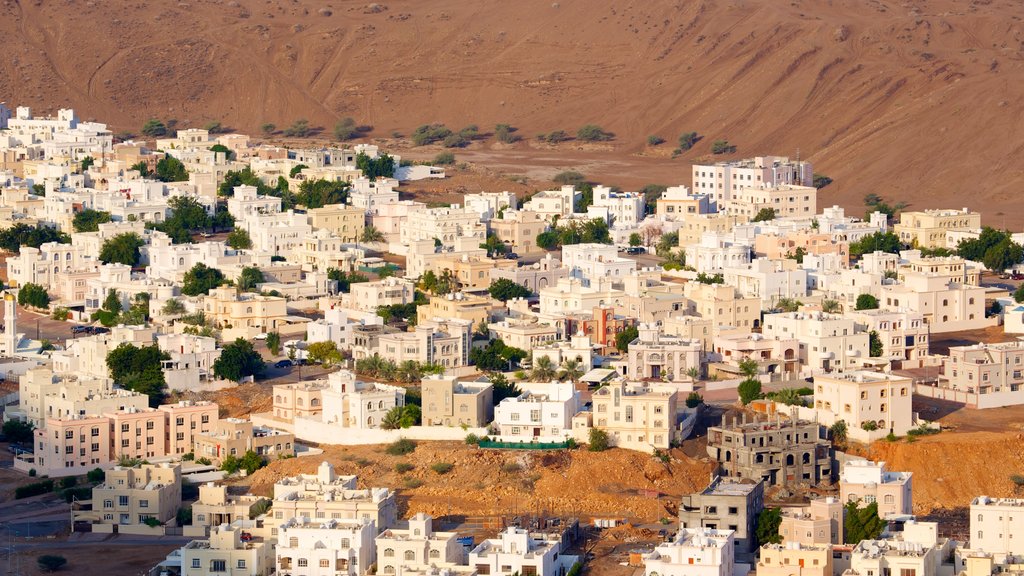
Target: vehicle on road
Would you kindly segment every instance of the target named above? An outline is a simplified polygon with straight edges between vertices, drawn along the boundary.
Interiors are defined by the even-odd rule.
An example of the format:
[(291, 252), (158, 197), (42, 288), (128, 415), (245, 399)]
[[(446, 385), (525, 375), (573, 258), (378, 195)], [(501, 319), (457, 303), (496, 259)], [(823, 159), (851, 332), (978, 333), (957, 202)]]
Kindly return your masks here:
[(269, 334), (265, 333), (260, 333), (253, 337), (257, 340), (266, 340)]
[(274, 365), (277, 368), (285, 368), (293, 366), (293, 362), (291, 360), (287, 359), (283, 359), (276, 362)]
[(71, 334), (81, 334), (83, 333), (88, 334), (93, 332), (93, 327), (85, 325), (76, 325), (71, 327)]

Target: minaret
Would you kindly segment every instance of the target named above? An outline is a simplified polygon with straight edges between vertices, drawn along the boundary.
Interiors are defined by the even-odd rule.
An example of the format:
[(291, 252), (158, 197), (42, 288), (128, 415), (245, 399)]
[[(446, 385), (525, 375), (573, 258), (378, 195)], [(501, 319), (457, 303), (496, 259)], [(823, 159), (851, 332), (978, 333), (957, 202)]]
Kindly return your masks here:
[(4, 291), (3, 295), (4, 303), (4, 327), (1, 341), (3, 354), (7, 356), (13, 356), (17, 350), (17, 343), (18, 343), (16, 322), (17, 308), (15, 295), (10, 291)]

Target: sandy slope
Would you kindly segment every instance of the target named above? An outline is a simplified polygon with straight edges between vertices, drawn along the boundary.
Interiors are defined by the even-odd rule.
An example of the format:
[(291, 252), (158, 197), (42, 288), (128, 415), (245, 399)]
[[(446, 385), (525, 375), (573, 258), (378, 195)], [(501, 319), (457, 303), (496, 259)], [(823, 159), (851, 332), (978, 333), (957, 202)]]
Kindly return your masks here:
[(301, 116), (325, 128), (346, 114), (374, 125), (379, 136), (434, 120), (454, 125), (512, 122), (526, 135), (595, 122), (618, 133), (621, 152), (638, 152), (649, 133), (670, 139), (692, 129), (708, 136), (679, 166), (707, 152), (709, 141), (723, 136), (738, 145), (740, 154), (776, 152), (810, 157), (837, 182), (824, 201), (843, 201), (872, 192), (918, 205), (950, 205), (995, 210), (993, 203), (1012, 199), (1020, 181), (1022, 158), (1022, 3), (1006, 0), (685, 0), (652, 2), (647, 0), (384, 0), (380, 3), (300, 0), (189, 0), (178, 3), (119, 0), (0, 0), (0, 30), (5, 56), (0, 61), (0, 100), (35, 103), (42, 108), (71, 104), (85, 117), (105, 118), (120, 128), (137, 129), (148, 116), (177, 119), (185, 126), (215, 120), (249, 131), (268, 120), (282, 126)]

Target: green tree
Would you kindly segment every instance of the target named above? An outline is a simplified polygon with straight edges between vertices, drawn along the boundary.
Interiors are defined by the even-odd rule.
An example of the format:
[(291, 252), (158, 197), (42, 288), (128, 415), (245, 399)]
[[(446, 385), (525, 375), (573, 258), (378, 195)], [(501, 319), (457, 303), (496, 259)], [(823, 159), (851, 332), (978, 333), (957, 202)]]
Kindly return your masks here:
[(181, 161), (169, 155), (166, 155), (157, 162), (155, 173), (156, 179), (165, 182), (188, 181), (188, 173)]
[(246, 377), (251, 376), (258, 377), (262, 375), (265, 369), (265, 363), (259, 353), (255, 351), (252, 343), (239, 337), (234, 342), (224, 345), (220, 357), (214, 362), (213, 371), (216, 377), (237, 382)]
[(499, 404), (503, 399), (511, 397), (516, 397), (520, 395), (521, 391), (515, 383), (509, 381), (502, 373), (494, 373), (488, 376), (493, 389), (492, 398), (493, 405)]
[(162, 121), (153, 118), (146, 121), (141, 130), (141, 133), (146, 136), (152, 138), (157, 138), (165, 136), (168, 132), (167, 127)]
[(488, 292), (492, 298), (505, 302), (511, 299), (522, 298), (526, 298), (532, 295), (531, 291), (525, 287), (509, 279), (503, 278), (492, 281), (488, 289)]
[(23, 443), (29, 443), (34, 441), (34, 424), (29, 421), (25, 421), (14, 419), (3, 422), (2, 431), (8, 442)]
[(576, 137), (579, 141), (587, 142), (608, 141), (614, 139), (615, 135), (613, 133), (603, 130), (600, 126), (592, 124), (583, 125), (577, 132)]
[(0, 248), (7, 252), (17, 253), (21, 247), (27, 246), (37, 248), (46, 243), (53, 242), (66, 244), (71, 242), (70, 237), (66, 234), (56, 229), (40, 224), (33, 226), (19, 223), (8, 228), (0, 230)]
[(200, 262), (194, 265), (189, 271), (185, 273), (181, 289), (182, 293), (189, 296), (195, 296), (208, 294), (208, 291), (219, 286), (225, 281), (224, 275), (217, 269), (207, 267), (204, 263)]
[(634, 232), (630, 234), (628, 242), (631, 247), (639, 247), (642, 243), (642, 239), (639, 233)]
[(73, 228), (75, 232), (97, 232), (99, 224), (106, 223), (111, 221), (111, 216), (109, 212), (93, 210), (94, 209), (85, 209), (75, 214), (73, 221)]
[(630, 343), (639, 337), (639, 332), (637, 326), (630, 326), (625, 328), (615, 336), (615, 343), (616, 349), (623, 353), (627, 352)]
[(1020, 303), (1024, 303), (1024, 284), (1022, 284), (1014, 291), (1013, 295), (1015, 302)]
[(453, 132), (442, 124), (431, 124), (429, 125), (421, 125), (414, 130), (411, 136), (413, 143), (417, 146), (421, 146), (442, 141), (453, 133)]
[(873, 502), (862, 508), (858, 507), (858, 502), (851, 501), (846, 504), (844, 524), (844, 542), (857, 542), (876, 539), (880, 536), (887, 523), (879, 517), (877, 503)]
[(557, 372), (556, 366), (548, 356), (542, 356), (534, 359), (533, 366), (530, 377), (533, 382), (547, 382), (551, 380), (556, 376)]
[(742, 380), (738, 387), (738, 393), (740, 401), (745, 405), (762, 397), (762, 389), (760, 381), (754, 378)]
[(261, 131), (265, 137), (270, 137), (275, 133), (276, 129), (276, 125), (272, 123), (265, 123), (260, 126)]
[(881, 357), (884, 351), (881, 339), (877, 331), (871, 330), (869, 333), (869, 357)]
[(454, 153), (450, 152), (439, 152), (430, 163), (440, 166), (454, 165), (456, 160)]
[(987, 249), (984, 254), (981, 261), (987, 269), (999, 272), (1009, 269), (1020, 263), (1024, 258), (1024, 249), (1019, 244), (1012, 242), (1009, 238), (1005, 238)]
[(859, 295), (856, 300), (855, 309), (858, 310), (879, 309), (879, 303), (878, 298), (870, 294), (865, 293)]
[(331, 204), (344, 204), (348, 197), (349, 183), (345, 181), (331, 181), (323, 179), (303, 181), (295, 198), (296, 202), (310, 209), (319, 208)]
[(770, 543), (777, 544), (781, 543), (782, 539), (779, 530), (781, 525), (782, 517), (781, 508), (764, 508), (758, 515), (755, 533), (756, 540), (759, 546)]
[(694, 391), (689, 393), (685, 401), (686, 406), (689, 408), (695, 408), (704, 402), (704, 400), (700, 393)]
[(308, 120), (304, 119), (298, 119), (292, 123), (292, 125), (285, 129), (283, 133), (286, 137), (295, 138), (304, 138), (308, 136), (312, 133), (312, 128), (311, 128)]
[(770, 207), (766, 207), (760, 209), (757, 214), (753, 217), (752, 222), (757, 222), (770, 221), (776, 219), (777, 213), (775, 209)]
[(99, 259), (105, 263), (119, 263), (134, 267), (140, 263), (141, 257), (141, 253), (140, 249), (145, 243), (139, 235), (131, 232), (116, 235), (105, 241), (101, 249)]
[(486, 235), (485, 242), (480, 244), (479, 247), (487, 251), (488, 256), (492, 256), (498, 254), (503, 254), (508, 250), (507, 247), (496, 234), (492, 233)]
[(50, 302), (50, 298), (45, 288), (37, 284), (29, 282), (23, 285), (18, 291), (18, 304), (22, 306), (29, 306), (42, 309), (48, 307)]
[(340, 361), (342, 356), (335, 342), (331, 341), (323, 341), (319, 342), (313, 342), (308, 345), (307, 351), (310, 362), (319, 363), (326, 367), (328, 367)]
[(89, 168), (95, 164), (95, 159), (90, 156), (86, 156), (80, 160), (80, 172), (83, 173), (87, 172)]
[(833, 179), (823, 174), (819, 174), (815, 173), (813, 176), (813, 186), (818, 189), (821, 189), (829, 185), (833, 182)]
[(45, 554), (37, 557), (37, 565), (42, 572), (53, 572), (57, 571), (66, 565), (67, 561), (65, 557), (59, 555)]
[(266, 460), (261, 456), (252, 450), (247, 450), (239, 462), (240, 468), (246, 471), (247, 475), (250, 475), (267, 464)]
[(521, 137), (515, 134), (517, 129), (508, 124), (496, 124), (494, 133), (497, 140), (502, 143), (509, 144), (517, 142)]
[(552, 179), (553, 182), (560, 185), (571, 185), (576, 186), (584, 183), (586, 180), (585, 176), (580, 172), (570, 170), (557, 173)]
[(356, 157), (356, 167), (363, 172), (363, 175), (370, 180), (375, 180), (379, 178), (393, 178), (396, 166), (393, 158), (385, 153), (373, 159), (364, 153), (359, 153)]
[(835, 442), (839, 444), (845, 444), (847, 437), (847, 423), (843, 420), (838, 420), (829, 429)]
[(741, 374), (747, 378), (755, 378), (759, 372), (759, 367), (756, 361), (750, 358), (747, 358), (740, 361), (738, 365)]
[(227, 245), (236, 250), (251, 249), (253, 245), (250, 235), (245, 229), (237, 228), (227, 235), (226, 241)]
[(709, 275), (703, 272), (701, 272), (696, 276), (695, 281), (705, 284), (720, 284), (724, 283), (724, 277), (722, 273), (716, 273), (712, 275)]
[(181, 302), (181, 301), (175, 298), (170, 298), (165, 303), (161, 310), (164, 315), (173, 316), (182, 314), (186, 311), (185, 307)]
[(592, 452), (601, 452), (606, 450), (610, 447), (608, 435), (604, 430), (598, 428), (592, 427), (589, 432), (588, 445), (588, 450)]
[(267, 336), (265, 341), (268, 348), (273, 355), (276, 356), (280, 353), (281, 339), (279, 332), (268, 332)]
[(137, 171), (142, 178), (147, 178), (150, 174), (149, 165), (144, 161), (140, 161), (130, 167), (131, 170)]
[(717, 140), (712, 143), (711, 150), (712, 154), (718, 155), (725, 154), (736, 153), (736, 146), (730, 143), (726, 140)]
[(839, 301), (834, 299), (826, 299), (822, 301), (822, 311), (826, 313), (833, 314), (838, 314), (841, 310), (841, 306)]
[(351, 140), (358, 137), (361, 134), (354, 119), (350, 117), (346, 117), (336, 123), (333, 130), (333, 134), (336, 140), (343, 141)]
[(647, 144), (650, 146), (657, 146), (665, 142), (664, 138), (656, 135), (651, 135), (647, 137)]
[(799, 300), (792, 298), (785, 297), (780, 299), (776, 303), (776, 309), (777, 309), (783, 312), (794, 312), (798, 311), (802, 304)]
[(257, 289), (257, 285), (264, 282), (264, 276), (262, 272), (258, 267), (244, 267), (237, 282), (239, 289), (243, 291), (253, 291)]
[(879, 231), (864, 237), (857, 241), (850, 243), (850, 255), (858, 259), (862, 255), (879, 251), (890, 253), (897, 253), (902, 249), (902, 245), (897, 235), (892, 232), (883, 232)]
[(119, 345), (108, 353), (106, 359), (106, 364), (115, 383), (126, 389), (132, 390), (149, 396), (149, 403), (151, 407), (159, 406), (163, 401), (166, 383), (161, 366), (163, 361), (171, 360), (169, 354), (160, 350), (156, 344), (139, 347), (127, 342)]
[(366, 225), (363, 230), (360, 236), (360, 241), (367, 243), (384, 242), (386, 238), (382, 231), (372, 225)]
[(686, 151), (690, 150), (693, 146), (700, 138), (697, 132), (687, 132), (682, 134), (679, 138), (679, 151)]
[(573, 359), (566, 359), (562, 364), (558, 375), (560, 379), (576, 382), (584, 375), (584, 367), (580, 361)]
[(303, 170), (308, 168), (308, 166), (304, 164), (299, 164), (292, 167), (289, 172), (289, 178), (295, 178)]

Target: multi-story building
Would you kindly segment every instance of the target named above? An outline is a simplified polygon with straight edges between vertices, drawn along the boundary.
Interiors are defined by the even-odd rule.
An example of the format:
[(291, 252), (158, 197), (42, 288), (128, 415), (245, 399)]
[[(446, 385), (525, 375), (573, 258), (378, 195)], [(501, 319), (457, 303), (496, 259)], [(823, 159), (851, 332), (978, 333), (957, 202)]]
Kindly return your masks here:
[(543, 258), (532, 264), (514, 268), (495, 268), (491, 270), (490, 275), (491, 281), (504, 278), (519, 284), (532, 291), (536, 291), (557, 283), (559, 279), (566, 277), (569, 273), (568, 269), (557, 259), (553, 258), (549, 252)]
[(672, 381), (681, 381), (688, 378), (687, 374), (693, 367), (700, 371), (702, 355), (702, 341), (663, 335), (659, 326), (652, 324), (639, 324), (639, 337), (628, 345), (625, 377), (637, 380), (650, 379)]
[(894, 369), (921, 367), (929, 352), (929, 337), (928, 326), (920, 313), (905, 311), (874, 310), (848, 311), (845, 315), (856, 320), (860, 330), (868, 333), (875, 332), (882, 345), (881, 359), (889, 360)]
[(561, 539), (554, 536), (532, 534), (523, 528), (509, 527), (498, 534), (497, 538), (485, 539), (470, 551), (468, 557), (468, 565), (476, 567), (477, 574), (488, 574), (492, 576), (511, 576), (515, 574), (535, 576), (565, 576), (579, 557), (563, 554)]
[(741, 295), (733, 286), (726, 284), (706, 284), (698, 282), (687, 282), (684, 286), (684, 294), (689, 299), (687, 313), (709, 320), (712, 327), (729, 326), (749, 330), (760, 326), (761, 319), (762, 303), (758, 297)]
[(325, 229), (331, 232), (343, 242), (348, 243), (355, 243), (359, 241), (365, 228), (366, 211), (361, 207), (333, 204), (309, 210), (307, 212), (311, 226), (315, 229)]
[(816, 376), (814, 380), (814, 409), (820, 422), (828, 427), (841, 420), (847, 423), (849, 437), (859, 441), (869, 442), (889, 434), (904, 435), (915, 425), (912, 403), (913, 384), (910, 378), (893, 374), (858, 370)]
[(321, 392), (323, 404), (322, 422), (326, 424), (335, 424), (347, 428), (378, 428), (386, 415), (394, 408), (405, 405), (405, 388), (381, 383), (359, 381), (351, 371), (342, 370), (328, 375), (327, 386)]
[(243, 185), (234, 187), (232, 196), (228, 197), (227, 204), (228, 212), (238, 221), (257, 215), (280, 213), (282, 204), (281, 198), (273, 196), (259, 195), (256, 186)]
[(423, 513), (417, 513), (405, 523), (406, 527), (385, 529), (376, 538), (376, 554), (379, 574), (391, 575), (421, 572), (429, 566), (450, 567), (464, 564), (466, 557), (465, 549), (458, 541), (458, 535), (453, 532), (435, 532), (433, 528), (433, 518)]
[(349, 201), (351, 205), (362, 209), (369, 215), (377, 214), (389, 206), (399, 202), (399, 192), (395, 189), (399, 184), (398, 180), (391, 178), (380, 178), (376, 180), (372, 180), (365, 178), (356, 178), (353, 182), (349, 194)]
[(469, 365), (469, 353), (474, 325), (469, 320), (449, 319), (439, 321), (435, 320), (423, 321), (417, 324), (412, 332), (393, 332), (379, 336), (377, 354), (398, 364), (410, 360), (422, 363), (429, 363), (448, 368)]
[(252, 422), (236, 418), (219, 420), (213, 431), (206, 433), (196, 433), (194, 440), (194, 453), (196, 458), (205, 457), (217, 464), (230, 455), (241, 459), (249, 450), (266, 459), (294, 456), (294, 434), (259, 426), (254, 426)]
[(919, 522), (911, 520), (904, 524), (903, 530), (885, 539), (871, 540), (864, 540), (854, 546), (850, 559), (850, 568), (844, 572), (844, 576), (859, 576), (891, 574), (933, 576), (954, 574), (953, 557), (955, 542), (938, 536), (938, 524), (934, 522)]
[(39, 427), (34, 430), (34, 454), (26, 454), (18, 455), (14, 462), (15, 469), (47, 476), (62, 476), (83, 474), (95, 468), (105, 468), (112, 465), (109, 418), (101, 416), (81, 416), (76, 415), (65, 418), (51, 418), (45, 420), (45, 428)]
[(465, 209), (478, 215), (479, 219), (484, 222), (488, 222), (502, 215), (507, 211), (512, 211), (516, 209), (518, 204), (515, 193), (506, 191), (500, 192), (482, 192), (475, 194), (465, 194), (463, 198)]
[(454, 377), (446, 375), (430, 375), (421, 380), (422, 407), (421, 420), (424, 426), (456, 426), (483, 427), (493, 420), (494, 411), (493, 400), (493, 386), (484, 379), (468, 382), (459, 382)]
[(673, 186), (666, 189), (656, 201), (656, 216), (660, 219), (666, 221), (678, 220), (683, 214), (707, 214), (714, 211), (715, 205), (709, 194), (691, 194), (689, 189), (685, 186)]
[(319, 466), (316, 474), (304, 474), (279, 480), (274, 486), (272, 517), (266, 520), (271, 527), (271, 536), (279, 536), (278, 527), (293, 518), (303, 518), (369, 521), (381, 530), (395, 526), (397, 522), (397, 506), (395, 492), (387, 488), (356, 489), (356, 476), (337, 476), (329, 463), (323, 461)]
[(858, 502), (861, 507), (876, 503), (878, 508), (878, 515), (883, 519), (895, 516), (906, 516), (912, 514), (912, 472), (893, 472), (886, 470), (886, 462), (874, 462), (866, 460), (853, 460), (845, 463), (840, 476), (840, 490), (841, 500), (845, 502)]
[(849, 242), (835, 239), (833, 234), (803, 230), (788, 232), (783, 234), (765, 233), (757, 234), (753, 240), (753, 251), (758, 258), (766, 258), (771, 260), (785, 258), (795, 258), (801, 255), (835, 255), (842, 268), (849, 266)]
[(536, 243), (537, 236), (548, 229), (548, 221), (544, 214), (523, 210), (506, 210), (500, 216), (489, 221), (490, 232), (494, 234), (515, 252), (521, 254), (529, 254), (544, 251)]
[(966, 207), (961, 210), (932, 210), (900, 212), (900, 223), (895, 224), (894, 231), (899, 237), (901, 242), (920, 248), (946, 248), (946, 236), (948, 231), (959, 231), (972, 232), (981, 229), (981, 214), (977, 212), (971, 212)]
[(760, 548), (756, 568), (757, 576), (792, 576), (796, 574), (803, 576), (834, 576), (833, 567), (833, 552), (830, 544), (806, 544), (805, 543), (766, 544)]
[(731, 530), (704, 528), (682, 528), (675, 535), (672, 540), (658, 545), (652, 552), (643, 555), (644, 576), (734, 576), (735, 564), (735, 545), (734, 534)]
[(208, 482), (199, 486), (199, 495), (198, 500), (192, 503), (192, 523), (183, 527), (184, 536), (197, 537), (208, 537), (211, 528), (225, 524), (231, 524), (239, 520), (249, 520), (262, 506), (269, 503), (269, 499), (249, 494), (232, 494), (226, 485), (217, 485), (212, 482)]
[(323, 411), (323, 403), (322, 392), (328, 385), (322, 381), (308, 381), (276, 385), (273, 388), (273, 402), (272, 413), (274, 417), (286, 422), (291, 422), (297, 417), (307, 418), (319, 416)]
[(380, 306), (404, 305), (412, 303), (415, 298), (415, 283), (405, 279), (394, 277), (389, 277), (384, 279), (375, 281), (354, 283), (350, 285), (350, 292), (342, 296), (342, 303), (344, 307), (354, 310), (375, 313)]
[(280, 573), (311, 576), (360, 576), (366, 573), (376, 558), (374, 540), (377, 532), (373, 520), (295, 517), (279, 525), (275, 549), (277, 569)]
[(763, 509), (764, 499), (764, 482), (747, 479), (737, 479), (715, 476), (707, 488), (700, 492), (683, 496), (679, 508), (680, 529), (693, 529), (700, 528), (733, 531), (735, 556), (740, 559), (751, 559), (758, 546), (755, 531), (758, 517)]
[(423, 209), (411, 216), (400, 231), (401, 242), (406, 243), (422, 240), (440, 241), (443, 246), (454, 247), (456, 238), (469, 237), (479, 238), (482, 243), (485, 236), (486, 228), (479, 218), (479, 214), (461, 209), (458, 205), (448, 207)]
[(541, 323), (535, 318), (529, 318), (507, 319), (498, 322), (490, 323), (486, 327), (491, 338), (500, 338), (505, 345), (525, 350), (531, 350), (535, 348), (559, 341), (560, 331), (558, 325), (551, 323)]
[(291, 248), (290, 259), (300, 263), (304, 271), (309, 272), (319, 271), (326, 272), (332, 268), (344, 271), (351, 271), (355, 269), (359, 260), (365, 257), (365, 251), (351, 246), (331, 231), (324, 229), (317, 229), (309, 233)]
[(570, 337), (569, 341), (562, 340), (549, 342), (524, 348), (532, 351), (532, 360), (534, 364), (542, 357), (547, 357), (553, 366), (562, 366), (567, 362), (572, 362), (582, 370), (587, 371), (594, 367), (594, 361), (596, 357), (590, 337), (580, 333), (578, 333)]
[(723, 203), (726, 212), (753, 219), (762, 209), (770, 209), (774, 211), (775, 217), (811, 217), (817, 213), (817, 189), (812, 186), (804, 186), (787, 184), (772, 186), (746, 186), (738, 189), (732, 193), (732, 198)]
[(719, 462), (721, 473), (725, 476), (762, 480), (769, 485), (796, 483), (816, 484), (820, 482), (830, 482), (832, 477), (831, 456), (831, 445), (823, 436), (822, 430), (817, 422), (791, 420), (783, 423), (777, 416), (776, 420), (747, 423), (745, 414), (741, 421), (709, 428), (707, 451), (710, 456)]
[(610, 445), (648, 452), (655, 448), (668, 449), (676, 436), (677, 390), (675, 386), (652, 383), (628, 384), (620, 381), (611, 383), (595, 391), (592, 396), (593, 412), (592, 426), (607, 432)]
[(787, 258), (773, 260), (759, 258), (744, 266), (725, 268), (723, 274), (725, 284), (735, 287), (742, 296), (760, 298), (765, 307), (772, 306), (783, 298), (798, 299), (806, 297), (808, 289), (807, 270), (800, 268), (795, 260)]
[(260, 333), (274, 332), (287, 323), (287, 310), (285, 297), (266, 296), (250, 293), (238, 293), (234, 287), (220, 287), (210, 290), (209, 295), (200, 297), (202, 309), (208, 319), (223, 326), (231, 326), (235, 333), (251, 338)]
[(117, 456), (142, 460), (165, 456), (166, 423), (167, 413), (163, 411), (148, 407), (143, 409), (131, 408), (127, 410), (103, 414), (110, 422), (111, 432), (110, 436), (113, 454)]
[(982, 270), (976, 265), (972, 265), (960, 256), (920, 256), (920, 250), (902, 252), (899, 267), (897, 271), (897, 280), (905, 281), (907, 273), (943, 277), (950, 281), (975, 286), (980, 286)]
[(716, 232), (702, 234), (699, 242), (687, 245), (684, 249), (687, 265), (693, 268), (698, 272), (708, 273), (717, 271), (727, 267), (743, 267), (751, 262), (751, 253), (750, 246), (744, 242), (737, 243), (723, 234)]
[(616, 346), (616, 336), (627, 328), (635, 326), (637, 322), (636, 318), (616, 313), (615, 309), (607, 306), (593, 307), (589, 314), (584, 312), (564, 316), (565, 322), (565, 334), (583, 334), (587, 336), (593, 346), (597, 347), (598, 353), (606, 353)]
[(738, 332), (733, 334), (719, 335), (713, 339), (713, 358), (716, 362), (715, 367), (717, 371), (733, 376), (741, 374), (740, 363), (745, 360), (754, 360), (758, 365), (760, 374), (774, 374), (795, 376), (799, 369), (799, 359), (797, 353), (800, 342), (795, 338), (765, 337), (762, 333)]
[(582, 193), (578, 191), (571, 185), (566, 185), (557, 190), (543, 191), (537, 193), (523, 203), (522, 210), (538, 214), (547, 220), (554, 216), (565, 217), (574, 214), (576, 203), (582, 198)]
[(939, 390), (933, 395), (961, 402), (976, 408), (985, 408), (1015, 405), (1024, 403), (1024, 340), (1001, 343), (981, 343), (964, 346), (950, 347), (948, 357), (944, 358), (938, 384)]
[(585, 287), (589, 286), (600, 278), (608, 278), (614, 281), (620, 281), (636, 269), (636, 261), (618, 256), (616, 247), (612, 245), (590, 243), (564, 246), (562, 252), (563, 264), (568, 269), (570, 278), (579, 279)]
[(860, 361), (869, 357), (869, 334), (859, 329), (855, 320), (849, 317), (821, 312), (790, 312), (764, 315), (763, 333), (766, 337), (785, 339), (796, 338), (799, 342), (799, 356), (801, 363), (816, 372), (830, 372), (834, 370), (849, 370), (860, 366)]
[(793, 161), (786, 157), (767, 156), (734, 161), (722, 162), (711, 165), (694, 164), (692, 168), (693, 174), (692, 180), (694, 193), (704, 193), (712, 195), (713, 199), (719, 203), (733, 199), (740, 189), (756, 187), (776, 187), (784, 185), (813, 186), (813, 168), (810, 162), (797, 160)]
[(747, 218), (723, 212), (712, 212), (708, 213), (688, 213), (676, 216), (679, 223), (679, 247), (684, 248), (690, 244), (699, 242), (702, 235), (709, 232), (722, 233), (729, 233), (739, 224), (745, 223)]
[(572, 382), (551, 382), (540, 384), (519, 384), (524, 391), (517, 396), (503, 399), (494, 409), (494, 418), (493, 427), (498, 430), (502, 441), (561, 441), (572, 432), (572, 419), (581, 408), (580, 395)]
[(164, 463), (156, 465), (144, 464), (134, 467), (115, 467), (107, 471), (104, 482), (92, 489), (92, 510), (79, 512), (77, 519), (93, 521), (93, 532), (118, 532), (116, 526), (144, 525), (148, 519), (155, 519), (162, 523), (174, 518), (181, 504), (181, 466)]
[(209, 538), (193, 540), (180, 549), (178, 556), (181, 576), (207, 576), (211, 574), (230, 574), (234, 576), (268, 576), (275, 571), (274, 541), (253, 534), (257, 522), (241, 518), (232, 523), (211, 527)]
[(469, 321), (473, 327), (477, 326), (482, 322), (488, 322), (493, 314), (501, 309), (500, 303), (490, 298), (461, 292), (457, 293), (431, 297), (429, 303), (417, 307), (418, 324), (435, 319), (455, 319)]
[(998, 317), (986, 317), (986, 288), (950, 281), (943, 273), (934, 273), (905, 271), (903, 283), (881, 285), (879, 301), (881, 309), (904, 310), (921, 314), (927, 323), (931, 334), (984, 328), (997, 324)]
[(1024, 499), (1014, 498), (993, 498), (986, 496), (979, 496), (972, 501), (970, 507), (970, 528), (969, 539), (971, 549), (984, 551), (994, 556), (999, 564), (1009, 556), (1021, 556), (1024, 552), (1024, 538), (1020, 537), (1024, 530)]
[(185, 334), (157, 334), (156, 339), (157, 346), (169, 355), (171, 359), (160, 361), (168, 389), (175, 391), (186, 391), (201, 382), (211, 379), (213, 374), (213, 364), (219, 359), (222, 350), (218, 348), (216, 338)]
[(781, 509), (782, 518), (779, 528), (779, 533), (784, 544), (791, 545), (817, 546), (843, 543), (843, 535), (844, 507), (841, 500), (833, 497), (812, 499), (808, 506), (796, 507), (786, 507)]
[(609, 226), (616, 228), (635, 228), (644, 218), (645, 202), (642, 194), (634, 192), (616, 192), (606, 186), (598, 185), (593, 188), (593, 202), (587, 209), (587, 216), (593, 218), (600, 218), (606, 221)]
[(459, 252), (442, 252), (435, 255), (430, 264), (431, 268), (437, 275), (443, 275), (447, 270), (461, 290), (480, 290), (488, 288), (491, 282), (491, 274), (494, 269), (514, 269), (517, 264), (515, 260), (488, 257), (482, 249), (478, 252), (471, 253)]

